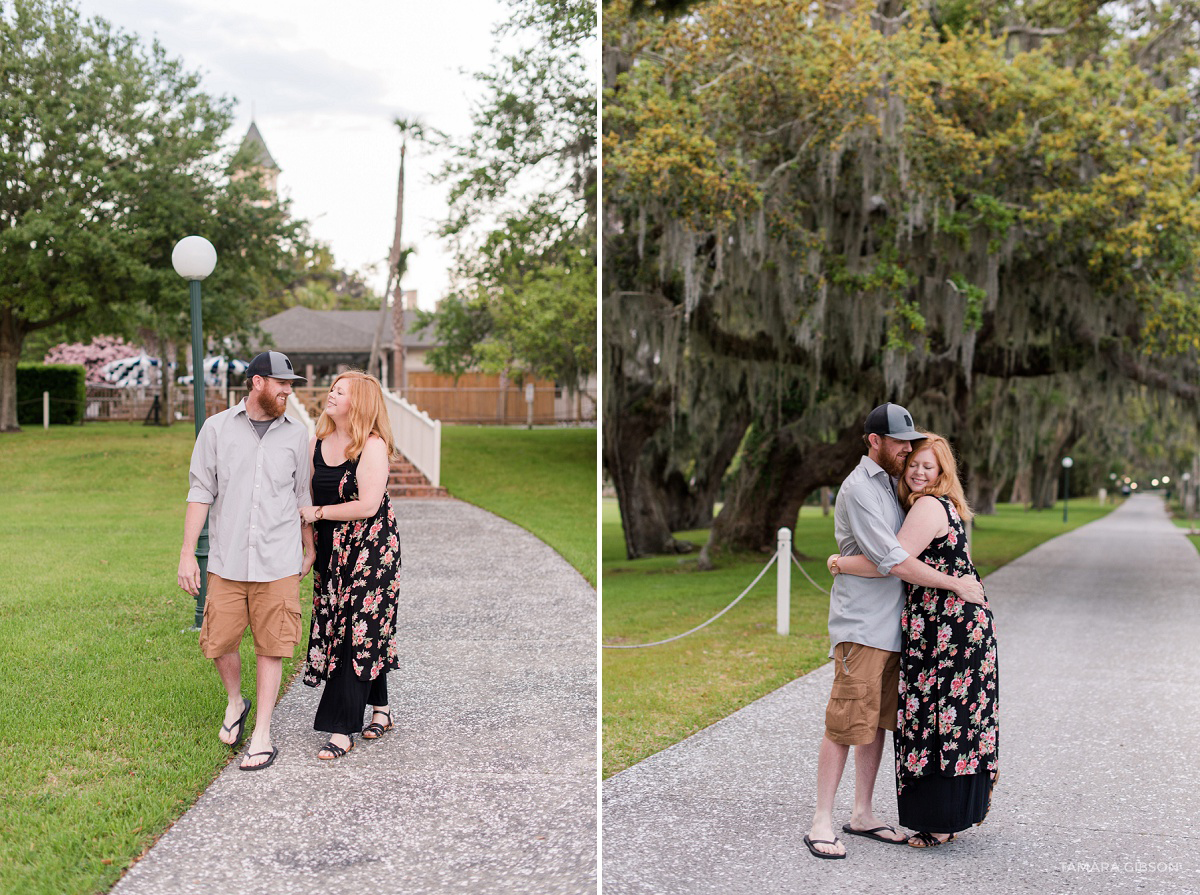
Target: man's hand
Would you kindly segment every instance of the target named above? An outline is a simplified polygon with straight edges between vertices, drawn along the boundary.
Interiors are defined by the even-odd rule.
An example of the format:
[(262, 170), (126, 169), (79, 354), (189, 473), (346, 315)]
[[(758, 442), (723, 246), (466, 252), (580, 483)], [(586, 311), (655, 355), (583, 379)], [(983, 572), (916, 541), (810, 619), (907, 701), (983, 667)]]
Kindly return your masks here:
[(200, 570), (194, 552), (181, 551), (177, 577), (179, 586), (194, 597), (198, 595), (200, 590)]
[(963, 576), (955, 579), (956, 585), (952, 590), (966, 602), (979, 605), (985, 604), (986, 600), (982, 584), (975, 576)]
[(300, 578), (302, 580), (309, 574), (315, 562), (316, 557), (315, 550), (311, 551), (305, 551), (303, 558), (302, 567)]

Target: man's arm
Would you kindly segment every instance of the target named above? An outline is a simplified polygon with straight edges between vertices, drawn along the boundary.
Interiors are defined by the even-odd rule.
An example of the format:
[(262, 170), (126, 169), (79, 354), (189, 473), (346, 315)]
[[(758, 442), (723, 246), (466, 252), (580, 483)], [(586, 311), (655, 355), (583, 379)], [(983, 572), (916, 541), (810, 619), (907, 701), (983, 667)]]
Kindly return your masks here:
[(181, 549), (177, 577), (179, 586), (193, 596), (198, 596), (200, 587), (200, 570), (195, 554), (197, 543), (207, 517), (209, 505), (205, 503), (188, 502), (185, 517), (185, 525), (183, 543)]

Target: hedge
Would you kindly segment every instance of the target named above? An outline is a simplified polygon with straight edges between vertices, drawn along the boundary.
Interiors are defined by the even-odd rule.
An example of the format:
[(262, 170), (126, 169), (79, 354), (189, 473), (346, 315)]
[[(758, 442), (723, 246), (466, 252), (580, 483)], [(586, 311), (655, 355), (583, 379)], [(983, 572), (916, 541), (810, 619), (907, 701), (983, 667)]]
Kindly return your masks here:
[(50, 424), (73, 424), (82, 422), (86, 397), (86, 371), (83, 365), (55, 365), (28, 363), (17, 365), (17, 397), (18, 425), (40, 425), (43, 421), (43, 392), (50, 392)]

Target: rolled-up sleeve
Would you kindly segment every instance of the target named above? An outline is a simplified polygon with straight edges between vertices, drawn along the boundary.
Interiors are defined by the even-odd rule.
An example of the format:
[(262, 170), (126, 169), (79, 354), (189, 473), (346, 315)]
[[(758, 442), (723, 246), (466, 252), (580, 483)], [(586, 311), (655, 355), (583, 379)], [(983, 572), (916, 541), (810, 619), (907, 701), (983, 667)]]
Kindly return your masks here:
[(887, 576), (894, 567), (911, 555), (902, 548), (895, 533), (887, 522), (888, 514), (874, 488), (856, 488), (847, 496), (850, 527), (854, 537), (863, 554), (869, 558), (881, 574)]
[(311, 495), (312, 462), (309, 447), (309, 441), (307, 435), (301, 434), (302, 445), (295, 475), (295, 494), (298, 508), (302, 509), (313, 506)]
[(216, 444), (216, 436), (213, 426), (205, 424), (197, 438), (193, 449), (189, 471), (189, 489), (186, 502), (212, 505), (218, 492)]

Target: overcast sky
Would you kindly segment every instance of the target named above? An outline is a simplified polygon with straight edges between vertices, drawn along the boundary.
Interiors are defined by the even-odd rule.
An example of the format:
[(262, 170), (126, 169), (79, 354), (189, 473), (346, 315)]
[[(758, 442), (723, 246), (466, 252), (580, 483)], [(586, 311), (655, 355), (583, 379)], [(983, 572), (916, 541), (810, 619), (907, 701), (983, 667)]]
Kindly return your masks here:
[[(230, 139), (239, 143), (249, 127), (252, 112), (269, 150), (280, 168), (280, 193), (292, 199), (295, 214), (310, 221), (316, 238), (331, 245), (340, 266), (365, 273), (379, 292), (383, 290), (394, 225), (400, 135), (392, 122), (396, 116), (417, 117), (435, 128), (460, 136), (468, 131), (470, 106), (480, 93), (470, 74), (489, 67), (493, 27), (509, 15), (505, 0), (375, 0), (343, 0), (338, 4), (308, 0), (78, 0), (84, 17), (100, 16), (148, 41), (155, 37), (190, 70), (200, 71), (206, 91), (230, 96), (238, 102)], [(448, 287), (450, 258), (432, 232), (446, 212), (444, 188), (429, 183), (438, 159), (410, 143), (407, 156), (404, 242), (416, 246), (403, 286), (418, 291), (419, 305), (430, 310)]]

